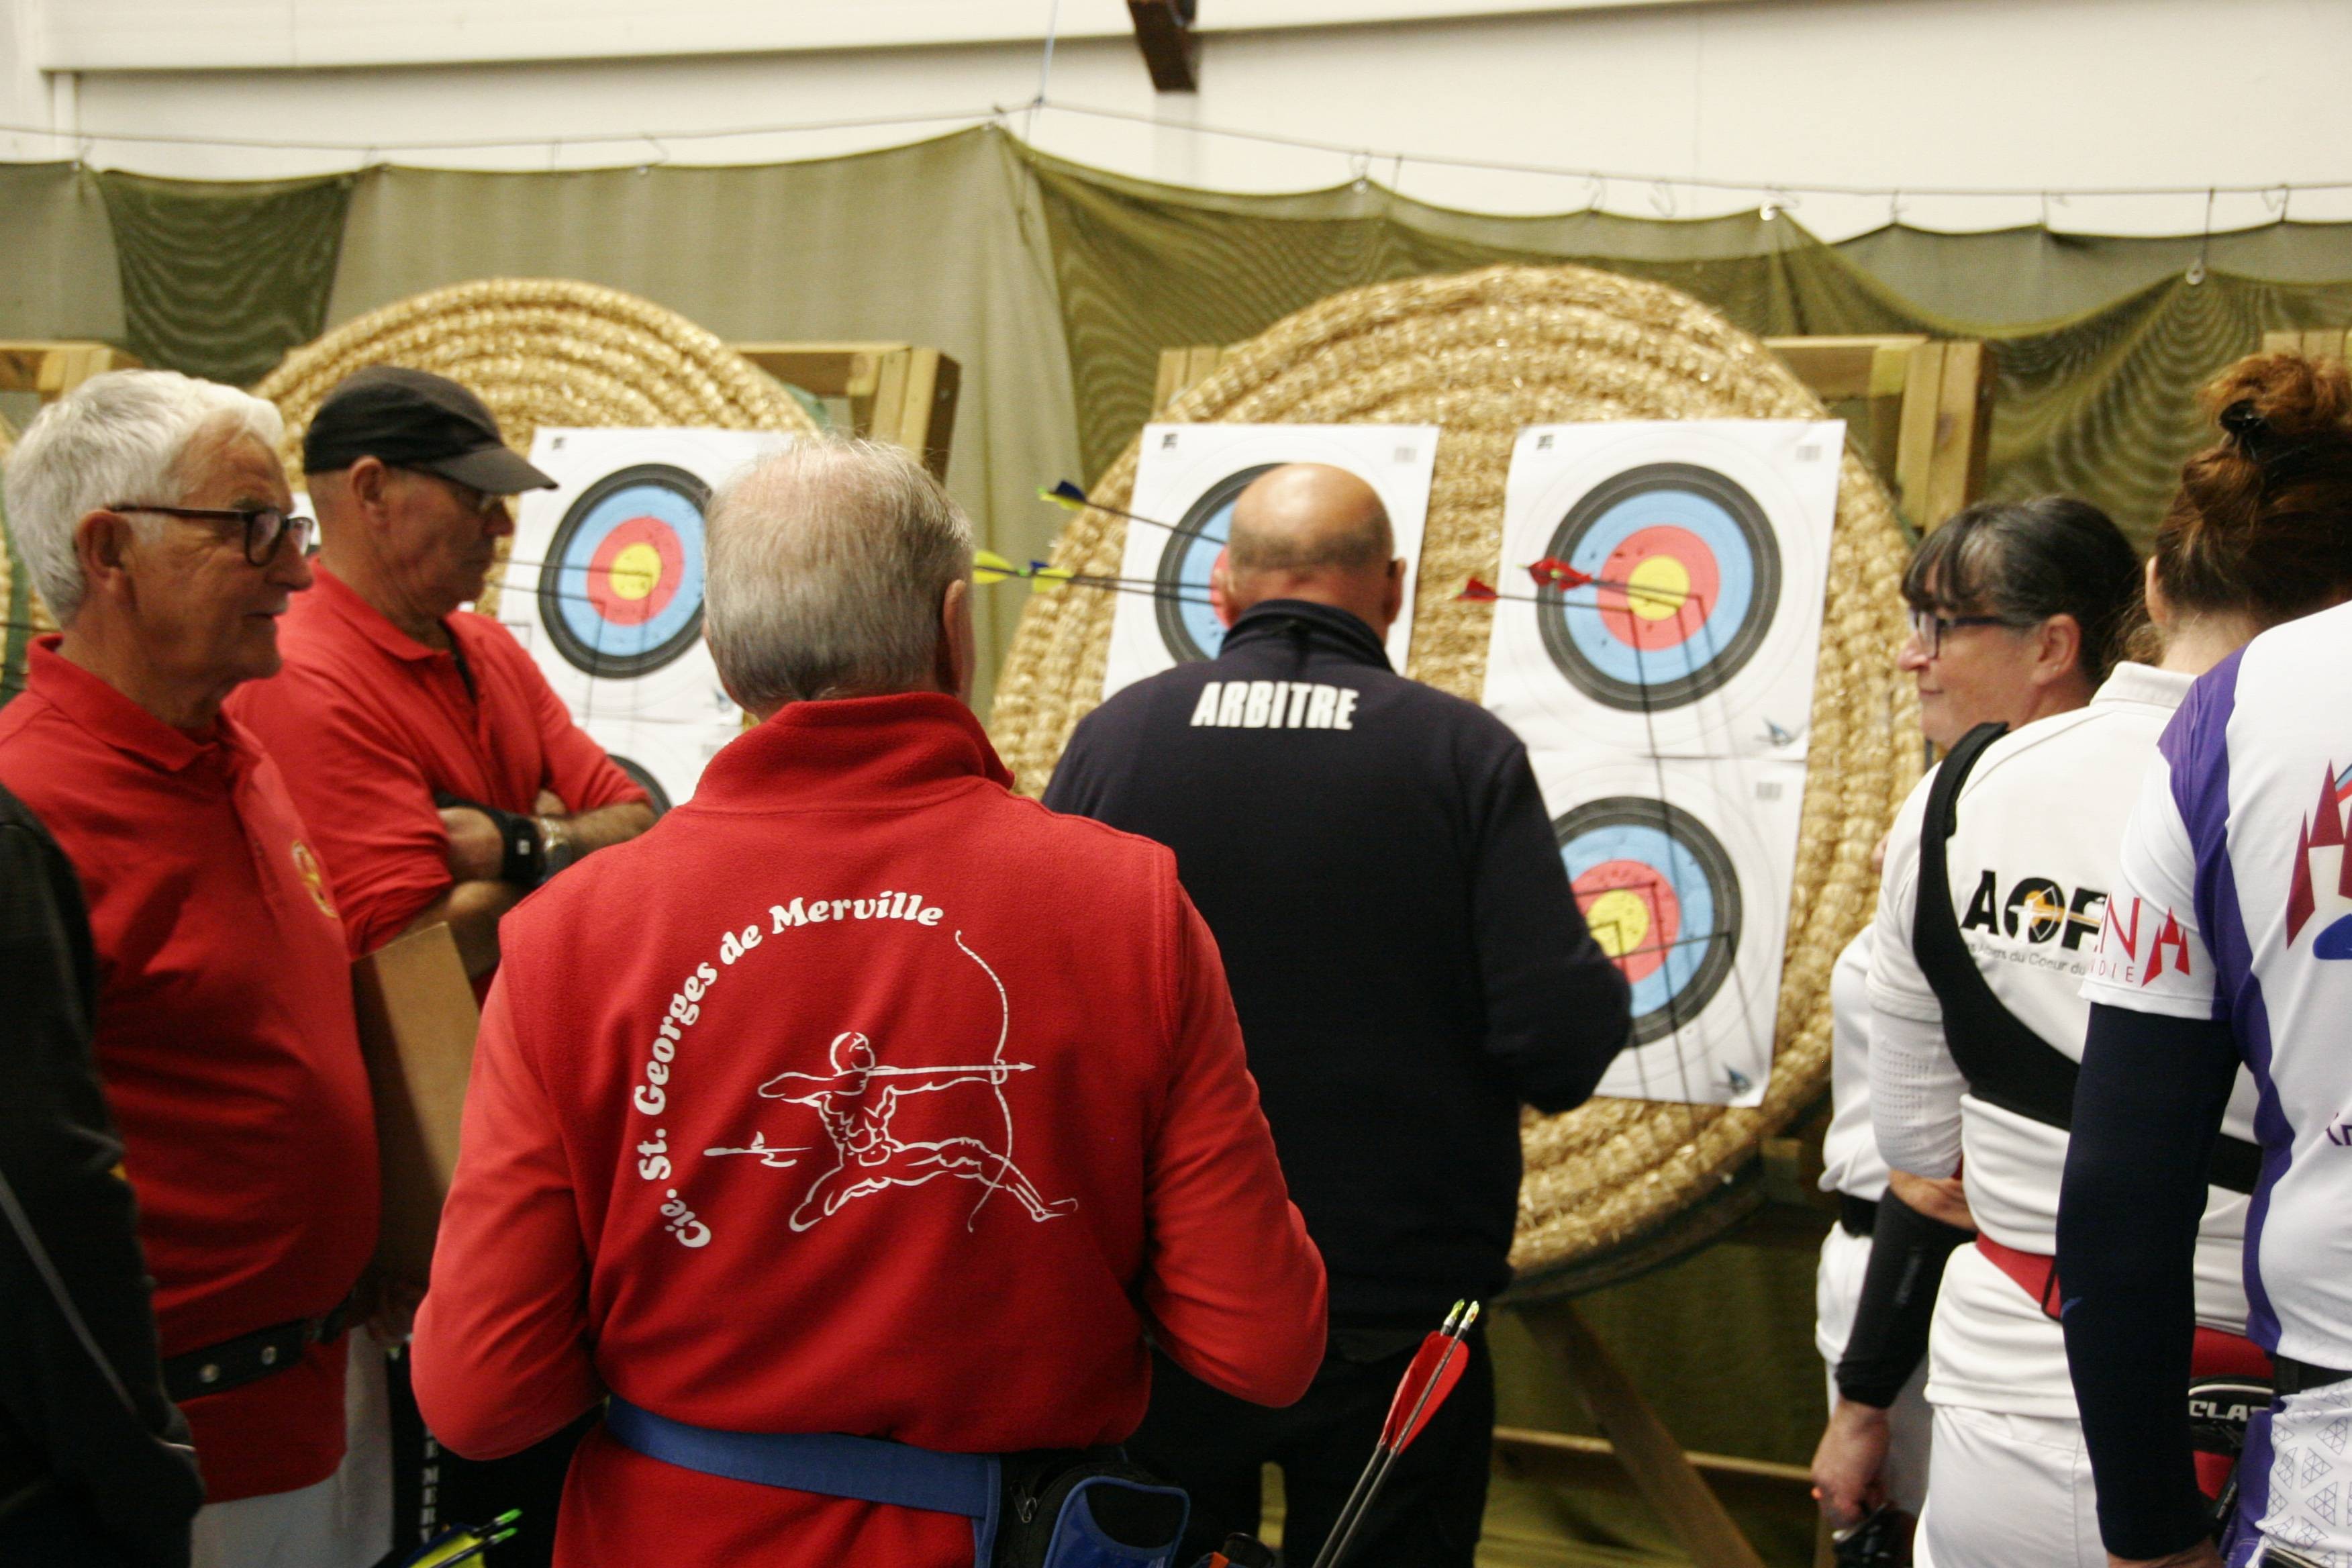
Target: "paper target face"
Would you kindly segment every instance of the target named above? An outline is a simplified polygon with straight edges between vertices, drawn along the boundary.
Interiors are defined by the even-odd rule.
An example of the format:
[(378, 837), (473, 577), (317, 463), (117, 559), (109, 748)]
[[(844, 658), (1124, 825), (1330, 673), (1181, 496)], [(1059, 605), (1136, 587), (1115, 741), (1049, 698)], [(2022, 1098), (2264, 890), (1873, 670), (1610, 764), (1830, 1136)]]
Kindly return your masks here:
[(1633, 1041), (1609, 1068), (1596, 1092), (1618, 1098), (1716, 1104), (1759, 1104), (1769, 1078), (1779, 987), (1805, 772), (1802, 764), (1781, 762), (1570, 758), (1555, 753), (1532, 756), (1563, 868), (1591, 936), (1630, 984)]
[(698, 644), (701, 627), (705, 570), (704, 516), (710, 488), (695, 474), (667, 463), (637, 463), (602, 477), (572, 502), (557, 525), (539, 577), (540, 616), (560, 657), (588, 676), (626, 679), (658, 670)]
[(703, 510), (714, 488), (763, 453), (790, 443), (781, 433), (675, 428), (539, 430), (530, 458), (559, 485), (522, 496), (501, 602), (501, 618), (529, 649), (576, 721), (636, 719), (711, 725), (730, 733), (740, 714), (724, 692), (701, 636), (705, 571)]
[[(1146, 426), (1129, 510), (1154, 522), (1128, 521), (1120, 576), (1129, 587), (1118, 593), (1103, 695), (1180, 663), (1214, 658), (1224, 633), (1209, 603), (1210, 574), (1225, 547), (1235, 504), (1248, 485), (1270, 468), (1289, 462), (1318, 462), (1343, 468), (1361, 478), (1379, 494), (1391, 521), (1396, 554), (1407, 561), (1406, 605), (1412, 604), (1439, 431), (1435, 426), (1154, 425)], [(1410, 654), (1410, 614), (1392, 626), (1386, 644), (1391, 664), (1402, 671)]]
[[(1843, 432), (1843, 422), (1697, 421), (1539, 426), (1521, 432), (1508, 480), (1504, 544), (1484, 700), (1535, 748), (1605, 747), (1637, 755), (1802, 758), (1810, 718)], [(1539, 581), (1528, 568), (1555, 562), (1591, 582)]]

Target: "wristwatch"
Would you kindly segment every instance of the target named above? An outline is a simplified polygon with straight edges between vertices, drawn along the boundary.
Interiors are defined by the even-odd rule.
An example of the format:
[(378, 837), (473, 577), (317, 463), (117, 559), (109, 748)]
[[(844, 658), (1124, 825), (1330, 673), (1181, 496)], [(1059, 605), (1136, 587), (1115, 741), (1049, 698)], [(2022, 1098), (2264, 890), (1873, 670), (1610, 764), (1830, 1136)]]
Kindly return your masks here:
[(578, 847), (571, 835), (568, 823), (562, 817), (543, 816), (535, 819), (540, 831), (543, 848), (543, 861), (540, 879), (543, 881), (572, 865), (578, 857)]

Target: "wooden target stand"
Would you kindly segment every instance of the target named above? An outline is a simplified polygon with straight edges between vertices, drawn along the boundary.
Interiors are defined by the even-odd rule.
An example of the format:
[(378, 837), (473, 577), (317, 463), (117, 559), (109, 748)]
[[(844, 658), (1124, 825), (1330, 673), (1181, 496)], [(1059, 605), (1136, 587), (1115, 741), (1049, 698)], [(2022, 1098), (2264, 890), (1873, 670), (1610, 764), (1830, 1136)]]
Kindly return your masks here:
[(30, 393), (46, 405), (93, 376), (110, 370), (142, 367), (142, 362), (126, 351), (103, 342), (88, 341), (0, 341), (0, 393)]
[(2352, 333), (2341, 328), (2321, 330), (2269, 331), (2263, 334), (2262, 346), (2264, 353), (2299, 353), (2311, 359), (2330, 358), (2343, 360), (2347, 358), (2347, 341), (2352, 341)]
[(851, 426), (858, 436), (889, 442), (920, 457), (935, 478), (945, 479), (960, 394), (960, 363), (937, 349), (899, 342), (737, 342), (729, 346), (779, 381), (824, 399), (840, 399), (848, 405)]
[[(1672, 1531), (1696, 1568), (1763, 1568), (1762, 1561), (1724, 1506), (1724, 1499), (1764, 1500), (1809, 1495), (1811, 1482), (1806, 1467), (1685, 1451), (1576, 1308), (1574, 1296), (1664, 1267), (1722, 1238), (1816, 1251), (1835, 1218), (1835, 1205), (1818, 1187), (1829, 1109), (1826, 1087), (1818, 1104), (1782, 1136), (1767, 1139), (1722, 1191), (1622, 1248), (1510, 1293), (1504, 1301), (1560, 1363), (1606, 1436), (1600, 1438), (1504, 1426), (1495, 1432), (1495, 1468), (1504, 1476), (1583, 1489), (1639, 1495)], [(1764, 339), (1849, 428), (1849, 439), (1886, 480), (1906, 524), (1924, 533), (1970, 504), (1983, 489), (1994, 380), (1990, 352), (1983, 342), (1890, 335)], [(1160, 354), (1152, 416), (1217, 368), (1226, 350), (1202, 346), (1165, 350)], [(1826, 1529), (1817, 1536), (1816, 1563), (1832, 1561)], [(2347, 334), (2339, 330), (2328, 335), (2341, 356)]]

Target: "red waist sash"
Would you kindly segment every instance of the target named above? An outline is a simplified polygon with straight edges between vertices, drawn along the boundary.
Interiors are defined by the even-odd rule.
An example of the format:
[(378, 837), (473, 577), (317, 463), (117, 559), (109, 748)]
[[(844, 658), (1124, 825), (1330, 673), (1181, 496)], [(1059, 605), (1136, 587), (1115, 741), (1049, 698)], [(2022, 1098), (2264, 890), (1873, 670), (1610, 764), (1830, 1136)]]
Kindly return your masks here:
[[(2268, 1355), (2249, 1339), (2200, 1324), (2195, 1330), (2190, 1374), (2196, 1380), (2227, 1376), (2270, 1380), (2273, 1371)], [(2062, 1300), (2054, 1258), (2010, 1247), (1979, 1232), (1975, 1241), (1979, 1251), (2022, 1289), (2053, 1321), (2059, 1319)], [(2209, 1498), (2218, 1496), (2227, 1479), (2234, 1457), (2200, 1450), (2195, 1456), (2199, 1483)]]

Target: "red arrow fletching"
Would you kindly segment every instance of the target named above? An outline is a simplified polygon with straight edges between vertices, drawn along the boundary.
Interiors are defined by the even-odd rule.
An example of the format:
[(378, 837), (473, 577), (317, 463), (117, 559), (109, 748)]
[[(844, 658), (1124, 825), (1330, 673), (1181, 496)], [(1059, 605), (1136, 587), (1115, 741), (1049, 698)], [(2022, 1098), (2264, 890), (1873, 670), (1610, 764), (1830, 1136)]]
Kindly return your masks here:
[(1566, 588), (1589, 584), (1594, 580), (1591, 575), (1557, 558), (1547, 556), (1530, 564), (1528, 570), (1536, 582)]
[(1500, 596), (1496, 589), (1474, 575), (1468, 579), (1465, 586), (1456, 596), (1459, 600), (1473, 602), (1493, 602), (1498, 600)]
[(1380, 1437), (1380, 1445), (1401, 1452), (1417, 1437), (1445, 1402), (1465, 1371), (1469, 1353), (1462, 1342), (1435, 1331), (1425, 1337), (1399, 1386)]

